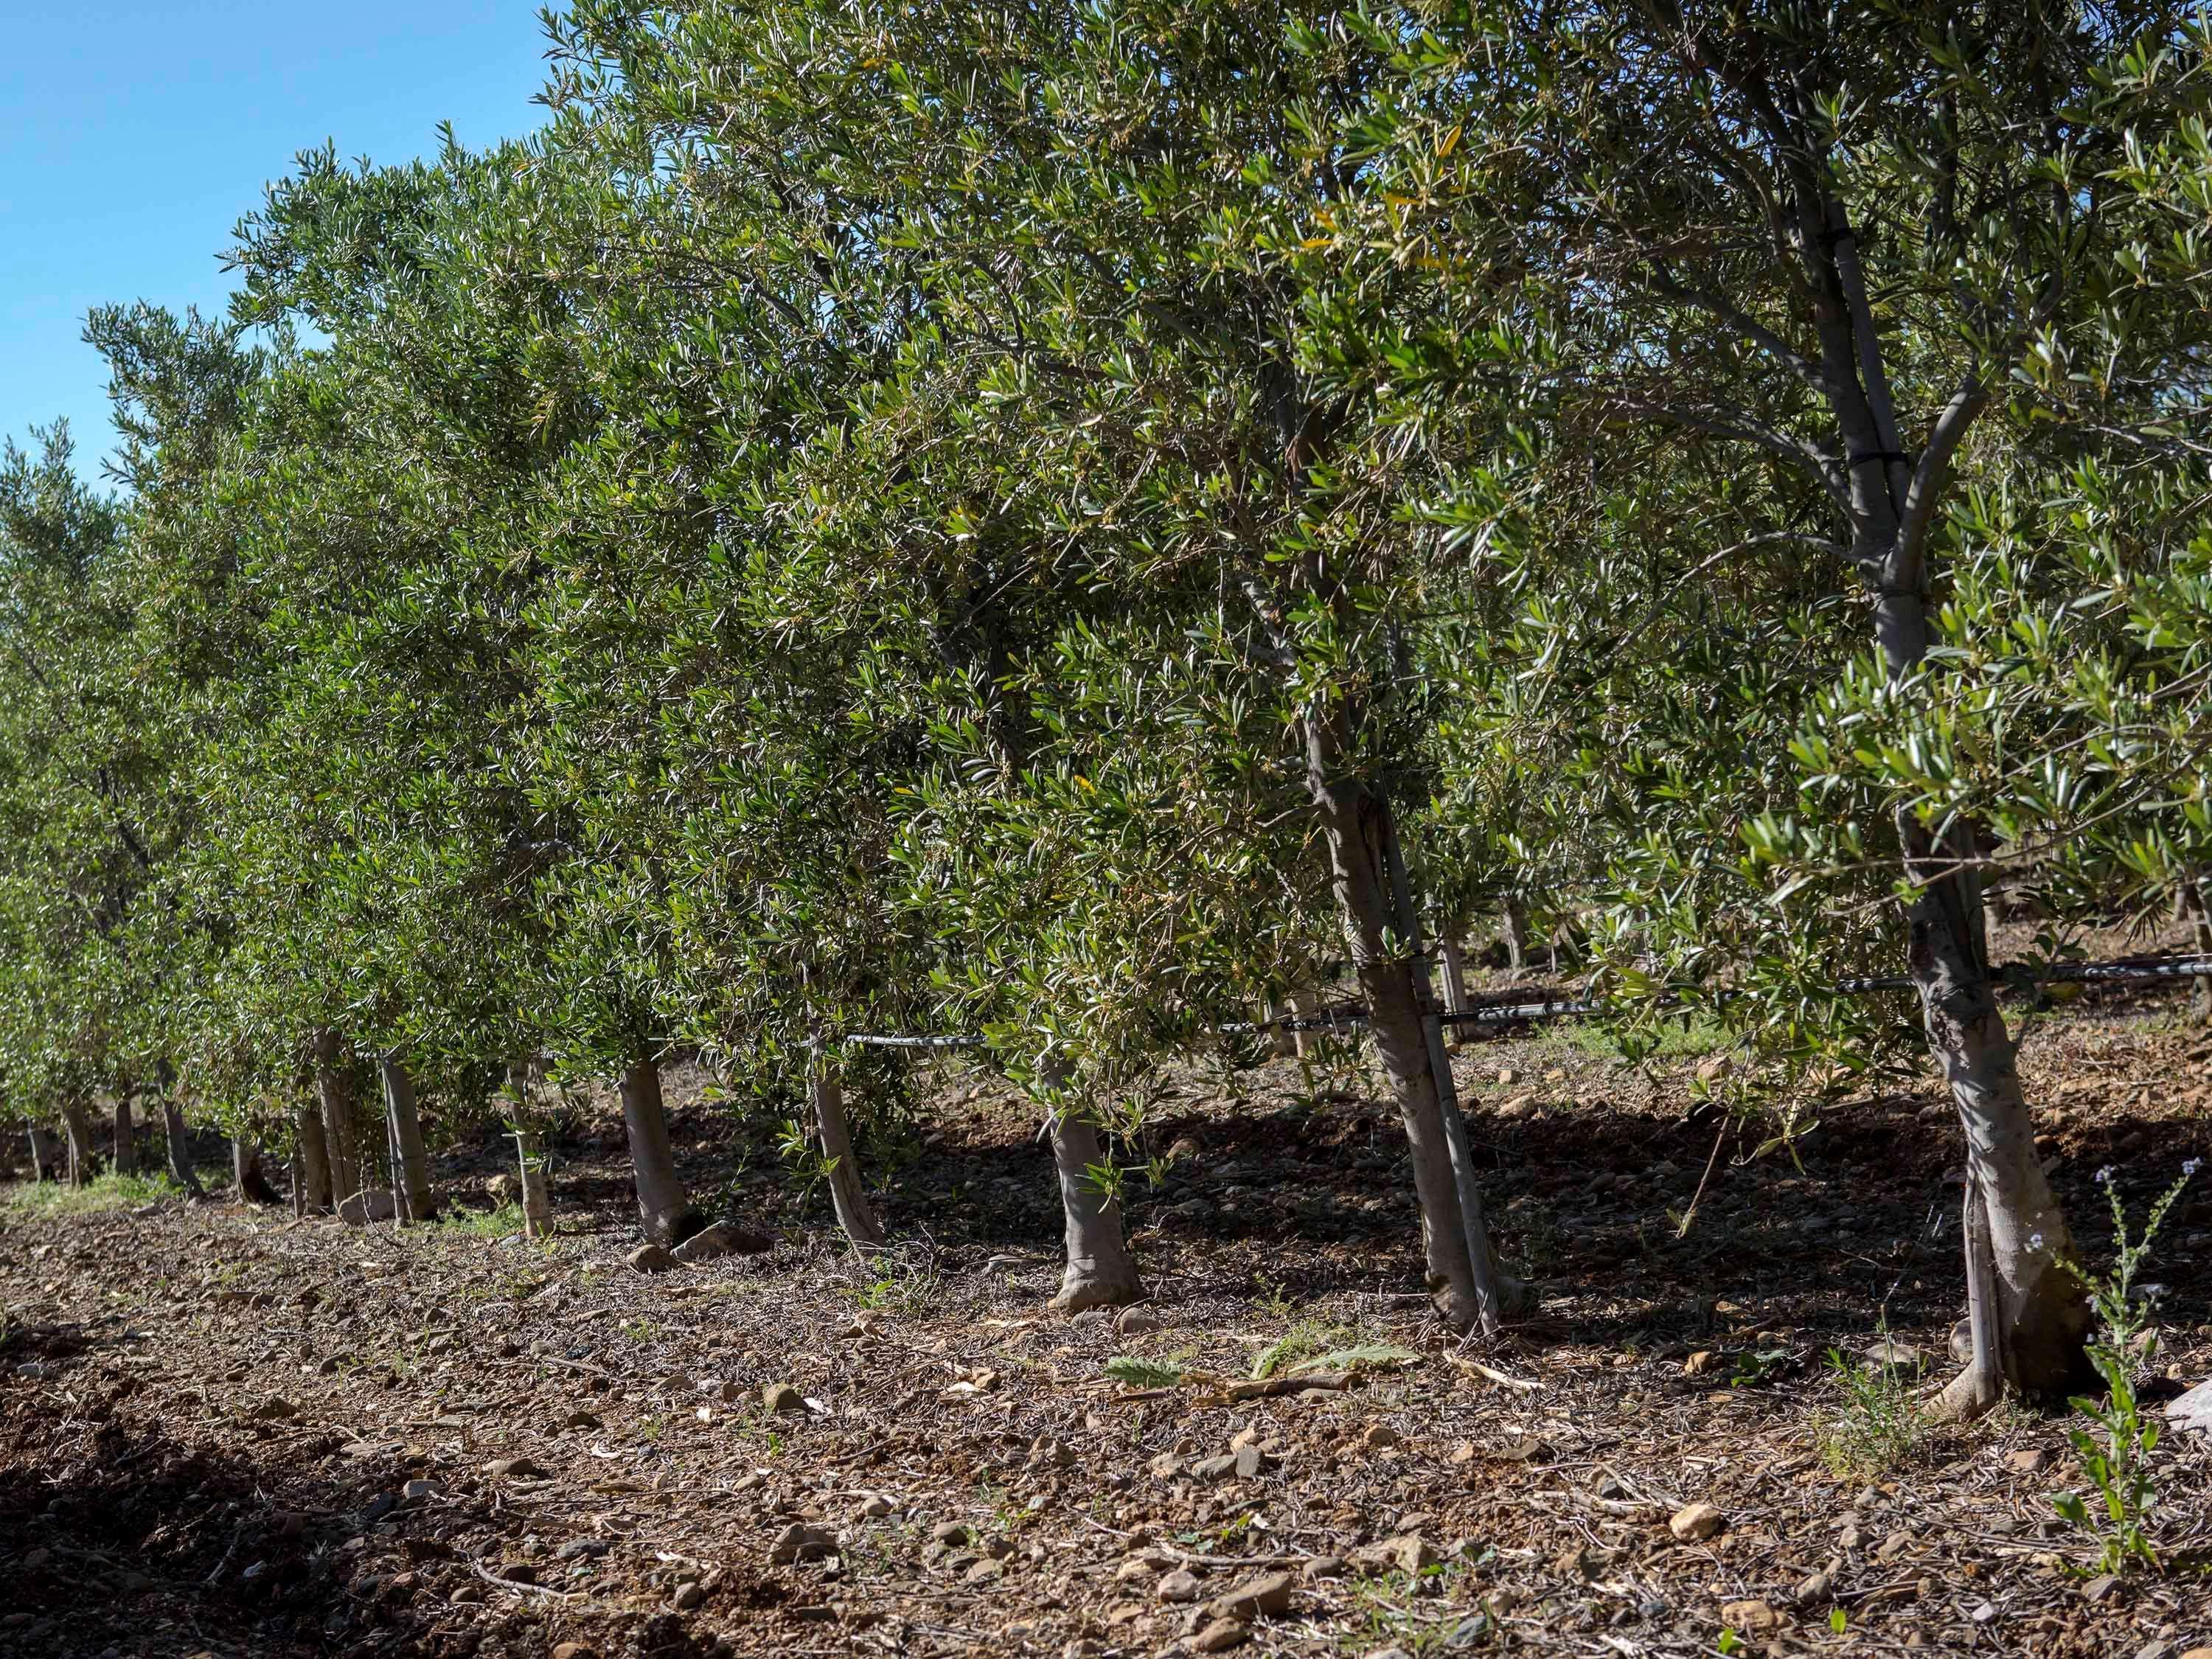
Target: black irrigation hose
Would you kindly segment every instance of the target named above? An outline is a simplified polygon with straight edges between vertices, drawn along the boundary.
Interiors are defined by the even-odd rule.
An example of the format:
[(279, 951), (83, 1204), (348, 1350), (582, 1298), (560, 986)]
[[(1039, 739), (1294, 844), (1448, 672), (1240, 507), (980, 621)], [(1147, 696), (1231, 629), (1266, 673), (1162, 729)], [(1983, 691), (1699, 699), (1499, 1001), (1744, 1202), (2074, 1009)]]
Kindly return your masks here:
[[(2212, 955), (2174, 957), (2140, 957), (2095, 963), (2006, 963), (1992, 971), (1993, 982), (2020, 988), (2050, 982), (2131, 982), (2186, 977), (2212, 977)], [(1589, 1000), (1550, 998), (1529, 1002), (1493, 1004), (1437, 1017), (1446, 1026), (1503, 1025), (1549, 1018), (1583, 1017), (1604, 1012), (1604, 1005)], [(1223, 1035), (1255, 1035), (1273, 1030), (1294, 1032), (1356, 1030), (1369, 1023), (1365, 1011), (1354, 1003), (1313, 1014), (1266, 1020), (1226, 1023), (1213, 1028)], [(890, 1048), (971, 1049), (988, 1046), (987, 1038), (972, 1035), (939, 1036), (854, 1034), (842, 1039), (844, 1043)], [(1915, 981), (1906, 975), (1852, 978), (1838, 981), (1838, 990), (1845, 995), (1915, 989)]]

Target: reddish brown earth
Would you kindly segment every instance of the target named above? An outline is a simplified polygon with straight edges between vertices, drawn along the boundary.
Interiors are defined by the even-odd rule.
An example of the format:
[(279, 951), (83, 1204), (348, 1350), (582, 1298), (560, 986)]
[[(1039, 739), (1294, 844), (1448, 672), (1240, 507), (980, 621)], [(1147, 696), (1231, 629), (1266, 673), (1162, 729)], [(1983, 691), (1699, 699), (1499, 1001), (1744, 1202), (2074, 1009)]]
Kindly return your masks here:
[[(1468, 1048), (1458, 1062), (1504, 1252), (1541, 1281), (1542, 1312), (1492, 1348), (1455, 1344), (1425, 1319), (1401, 1138), (1355, 1061), (1191, 1069), (1156, 1107), (1145, 1152), (1175, 1158), (1163, 1189), (1133, 1184), (1131, 1219), (1157, 1328), (1048, 1316), (1058, 1226), (1047, 1154), (1006, 1091), (967, 1073), (939, 1073), (933, 1139), (883, 1200), (900, 1247), (866, 1266), (841, 1249), (822, 1198), (791, 1200), (770, 1150), (679, 1089), (677, 1133), (693, 1190), (780, 1237), (775, 1251), (648, 1276), (633, 1272), (617, 1117), (585, 1112), (555, 1147), (561, 1236), (544, 1247), (449, 1227), (371, 1232), (214, 1201), (61, 1215), (18, 1200), (0, 1212), (0, 1655), (548, 1655), (573, 1642), (602, 1655), (1166, 1654), (1243, 1634), (1243, 1653), (1713, 1654), (1729, 1626), (1743, 1650), (2180, 1656), (2212, 1640), (2212, 1453), (2186, 1435), (2160, 1445), (2161, 1570), (2091, 1583), (2089, 1542), (2055, 1520), (2049, 1494), (2078, 1482), (2062, 1415), (2012, 1407), (1972, 1429), (1937, 1431), (1893, 1468), (1838, 1475), (1820, 1449), (1845, 1402), (1826, 1356), (1867, 1348), (1881, 1326), (1927, 1353), (1933, 1382), (1960, 1307), (1955, 1127), (1925, 1078), (1823, 1105), (1792, 1156), (1692, 1109), (1692, 1057), (1632, 1067), (1556, 1032)], [(2136, 1215), (2211, 1143), (2212, 1054), (2181, 999), (2096, 994), (2039, 1024), (2027, 1062), (2057, 1182), (2094, 1261), (2109, 1252), (2100, 1165)], [(2171, 1286), (2147, 1393), (2163, 1399), (2212, 1373), (2212, 1170), (2172, 1213), (2148, 1276)], [(1227, 1385), (1285, 1335), (1407, 1350), (1337, 1389), (1239, 1400)], [(1281, 1611), (1215, 1628), (1204, 1601), (1273, 1570), (1292, 1578)], [(489, 1136), (444, 1156), (446, 1189), (472, 1202), (500, 1153)], [(1116, 1353), (1181, 1360), (1182, 1387), (1131, 1390), (1103, 1374)], [(1668, 1521), (1692, 1501), (1723, 1512), (1717, 1536), (1679, 1540)], [(1193, 1475), (1243, 1434), (1258, 1444), (1257, 1471)], [(814, 1560), (770, 1559), (793, 1526), (819, 1527)], [(1196, 1604), (1160, 1599), (1173, 1571), (1195, 1577)], [(798, 1391), (795, 1413), (765, 1408), (775, 1383)]]

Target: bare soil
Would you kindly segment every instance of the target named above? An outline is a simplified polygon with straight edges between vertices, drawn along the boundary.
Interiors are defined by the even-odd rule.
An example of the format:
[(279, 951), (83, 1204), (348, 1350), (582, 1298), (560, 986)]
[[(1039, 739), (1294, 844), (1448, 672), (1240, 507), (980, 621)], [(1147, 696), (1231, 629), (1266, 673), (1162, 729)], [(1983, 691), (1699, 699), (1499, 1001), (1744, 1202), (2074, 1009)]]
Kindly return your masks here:
[[(0, 1656), (550, 1655), (573, 1643), (601, 1655), (1157, 1655), (1237, 1640), (1253, 1655), (1523, 1650), (1579, 1655), (1953, 1652), (2175, 1658), (2212, 1640), (2212, 1451), (2188, 1435), (2160, 1444), (2161, 1570), (2093, 1578), (2093, 1543), (2056, 1519), (2050, 1495), (2081, 1485), (2063, 1414), (2014, 1407), (1971, 1429), (1928, 1431), (1890, 1463), (1839, 1468), (1823, 1450), (1855, 1422), (1831, 1362), (1889, 1337), (1919, 1352), (1932, 1390), (1960, 1306), (1957, 1127), (1927, 1077), (1807, 1108), (1818, 1127), (1784, 1148), (1697, 1103), (1693, 1054), (1629, 1066), (1591, 1041), (1552, 1030), (1465, 1048), (1457, 1065), (1504, 1252), (1541, 1284), (1541, 1311), (1492, 1346), (1456, 1343), (1427, 1319), (1401, 1137), (1355, 1057), (1191, 1068), (1156, 1106), (1144, 1152), (1168, 1162), (1163, 1185), (1132, 1182), (1130, 1224), (1151, 1297), (1139, 1329), (1048, 1315), (1059, 1227), (1048, 1153), (1009, 1092), (978, 1073), (938, 1071), (928, 1141), (881, 1195), (898, 1247), (864, 1264), (842, 1249), (822, 1195), (795, 1197), (769, 1149), (673, 1079), (674, 1130), (692, 1190), (780, 1240), (773, 1253), (640, 1273), (613, 1103), (580, 1113), (555, 1148), (560, 1236), (542, 1245), (453, 1226), (368, 1231), (216, 1200), (61, 1214), (14, 1197), (0, 1214)], [(2026, 1061), (2055, 1178), (2093, 1261), (2110, 1254), (2103, 1167), (2136, 1216), (2212, 1145), (2212, 1052), (2179, 996), (2092, 992), (2038, 1022)], [(2212, 1372), (2212, 1175), (2171, 1215), (2148, 1276), (2168, 1286), (2146, 1395), (2155, 1404)], [(1288, 1337), (1280, 1364), (1365, 1346), (1347, 1385), (1240, 1398), (1260, 1353)], [(1275, 1570), (1293, 1579), (1282, 1611), (1221, 1626), (1205, 1601)], [(465, 1207), (501, 1164), (492, 1136), (447, 1150), (438, 1177)], [(1181, 1386), (1136, 1389), (1105, 1376), (1115, 1354), (1179, 1362)], [(1715, 1536), (1680, 1540), (1668, 1521), (1695, 1501), (1723, 1512)], [(1241, 1434), (1261, 1455), (1216, 1474)]]

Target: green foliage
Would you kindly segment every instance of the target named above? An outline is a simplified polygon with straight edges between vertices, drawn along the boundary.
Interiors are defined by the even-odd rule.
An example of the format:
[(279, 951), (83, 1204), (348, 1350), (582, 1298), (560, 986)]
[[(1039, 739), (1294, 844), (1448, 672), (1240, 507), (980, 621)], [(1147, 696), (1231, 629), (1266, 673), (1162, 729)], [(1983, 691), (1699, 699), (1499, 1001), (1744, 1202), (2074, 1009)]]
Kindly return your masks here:
[(82, 1187), (55, 1182), (15, 1183), (8, 1190), (5, 1208), (21, 1216), (62, 1216), (90, 1213), (185, 1198), (186, 1192), (167, 1174), (120, 1176), (107, 1170)]
[(1828, 1356), (1831, 1372), (1844, 1397), (1840, 1410), (1816, 1417), (1814, 1431), (1823, 1461), (1838, 1480), (1864, 1482), (1881, 1479), (1913, 1462), (1920, 1454), (1932, 1427), (1912, 1396), (1914, 1378), (1892, 1364), (1853, 1363), (1832, 1349)]
[(2160, 1439), (2159, 1425), (2144, 1413), (2134, 1387), (2136, 1370), (2154, 1358), (2158, 1338), (2151, 1298), (2137, 1290), (2136, 1279), (2162, 1224), (2194, 1172), (2194, 1161), (2153, 1205), (2138, 1235), (2131, 1236), (2120, 1193), (2109, 1169), (2103, 1171), (2118, 1252), (2107, 1273), (2094, 1278), (2069, 1259), (2063, 1264), (2087, 1289), (2099, 1324), (2100, 1336), (2087, 1346), (2089, 1359), (2106, 1386), (2103, 1398), (2075, 1397), (2070, 1404), (2089, 1424), (2069, 1429), (2069, 1438), (2084, 1474), (2096, 1489), (2100, 1514), (2076, 1492), (2059, 1492), (2053, 1500), (2059, 1516), (2094, 1539), (2099, 1549), (2096, 1571), (2115, 1574), (2134, 1565), (2158, 1567), (2160, 1559), (2153, 1542), (2159, 1496), (2158, 1470), (2153, 1457)]
[(1103, 1368), (1106, 1376), (1127, 1386), (1143, 1389), (1163, 1389), (1180, 1386), (1186, 1375), (1186, 1369), (1180, 1362), (1131, 1356), (1115, 1356), (1107, 1360)]

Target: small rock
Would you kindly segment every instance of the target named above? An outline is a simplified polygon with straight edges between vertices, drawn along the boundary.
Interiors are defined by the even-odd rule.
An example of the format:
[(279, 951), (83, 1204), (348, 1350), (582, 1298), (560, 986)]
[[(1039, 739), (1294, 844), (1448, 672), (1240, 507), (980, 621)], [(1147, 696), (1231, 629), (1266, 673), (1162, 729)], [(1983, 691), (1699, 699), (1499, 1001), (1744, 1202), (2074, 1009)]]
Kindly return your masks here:
[(1232, 1619), (1215, 1619), (1203, 1627), (1192, 1640), (1194, 1651), (1203, 1653), (1218, 1653), (1233, 1649), (1249, 1640), (1249, 1626), (1243, 1621)]
[(489, 1479), (498, 1480), (533, 1479), (542, 1475), (543, 1470), (526, 1455), (493, 1460), (483, 1466), (483, 1474)]
[(348, 1198), (339, 1206), (338, 1218), (349, 1225), (363, 1226), (374, 1223), (392, 1220), (396, 1213), (392, 1194), (388, 1189), (368, 1189)]
[(786, 1528), (771, 1544), (769, 1554), (770, 1564), (782, 1565), (822, 1559), (835, 1550), (835, 1535), (821, 1526), (798, 1522)]
[(1226, 1480), (1236, 1471), (1237, 1459), (1235, 1455), (1224, 1454), (1196, 1461), (1190, 1465), (1189, 1474), (1195, 1479), (1210, 1481)]
[(403, 1498), (410, 1500), (421, 1500), (431, 1498), (439, 1495), (439, 1488), (434, 1481), (425, 1479), (418, 1479), (407, 1481), (403, 1489)]
[(600, 1419), (591, 1412), (579, 1409), (571, 1413), (563, 1419), (563, 1426), (569, 1429), (596, 1430), (602, 1426)]
[(678, 1611), (687, 1611), (696, 1608), (705, 1601), (707, 1594), (703, 1585), (693, 1579), (678, 1586), (672, 1599), (672, 1604)]
[(1142, 1307), (1133, 1307), (1123, 1310), (1115, 1321), (1116, 1332), (1122, 1334), (1132, 1334), (1158, 1330), (1161, 1327), (1161, 1322), (1155, 1314)]
[(896, 1512), (896, 1506), (889, 1498), (881, 1494), (873, 1494), (864, 1500), (859, 1510), (860, 1517), (865, 1520), (884, 1519)]
[(36, 1570), (45, 1567), (52, 1559), (51, 1552), (45, 1547), (32, 1549), (23, 1556), (21, 1565), (28, 1570)]
[(668, 1271), (677, 1265), (676, 1259), (668, 1249), (658, 1244), (648, 1243), (637, 1248), (627, 1257), (628, 1264), (632, 1269), (643, 1273), (656, 1274)]
[(1816, 1606), (1828, 1599), (1833, 1581), (1826, 1571), (1816, 1571), (1801, 1581), (1795, 1589), (1794, 1600), (1802, 1607)]
[(2179, 1656), (2179, 1659), (2212, 1659), (2212, 1646), (2200, 1646), (2185, 1651)]
[(986, 1558), (969, 1566), (963, 1575), (963, 1582), (972, 1585), (994, 1582), (1003, 1577), (1005, 1571), (1004, 1560), (997, 1558)]
[(1774, 1630), (1780, 1622), (1779, 1613), (1764, 1600), (1745, 1600), (1726, 1602), (1721, 1609), (1722, 1623), (1729, 1628), (1745, 1633), (1762, 1633)]
[(2008, 1468), (2014, 1472), (2026, 1474), (2035, 1474), (2043, 1471), (2050, 1462), (2050, 1455), (2045, 1448), (2027, 1448), (2016, 1449), (2008, 1454), (2005, 1461)]
[(1156, 1595), (1160, 1601), (1173, 1604), (1196, 1602), (1202, 1592), (1201, 1581), (1188, 1569), (1179, 1568), (1163, 1576), (1157, 1585)]
[(1264, 1617), (1278, 1617), (1288, 1609), (1295, 1582), (1289, 1573), (1275, 1572), (1249, 1579), (1206, 1602), (1206, 1612), (1213, 1617), (1248, 1621)]
[(732, 1255), (760, 1255), (774, 1249), (773, 1238), (738, 1227), (727, 1220), (715, 1221), (673, 1248), (670, 1254), (675, 1261), (688, 1264)]
[(2209, 1380), (2189, 1389), (2169, 1403), (2164, 1411), (2168, 1422), (2176, 1428), (2212, 1435), (2212, 1380)]
[(1257, 1444), (1245, 1444), (1234, 1453), (1234, 1473), (1237, 1479), (1245, 1480), (1255, 1479), (1261, 1474), (1263, 1464), (1263, 1456)]
[(1432, 1546), (1417, 1534), (1397, 1536), (1363, 1547), (1353, 1552), (1352, 1563), (1370, 1571), (1400, 1571), (1409, 1574), (1419, 1572), (1437, 1564), (1439, 1558)]
[(1947, 1342), (1948, 1352), (1954, 1361), (1962, 1365), (1971, 1364), (1973, 1358), (1971, 1321), (1961, 1320), (1955, 1322), (1949, 1334)]
[[(514, 1174), (501, 1173), (488, 1178), (482, 1183), (481, 1191), (495, 1210), (520, 1203), (521, 1194), (519, 1179)], [(556, 1650), (556, 1659), (559, 1659), (559, 1650)]]
[(1862, 1351), (1861, 1358), (1864, 1365), (1873, 1370), (1899, 1371), (1917, 1375), (1926, 1366), (1926, 1358), (1921, 1351), (1911, 1345), (1885, 1338)]
[(763, 1407), (770, 1413), (785, 1414), (800, 1413), (805, 1410), (803, 1396), (793, 1385), (785, 1382), (771, 1382), (763, 1385), (762, 1394)]
[(1685, 1360), (1682, 1366), (1683, 1373), (1686, 1375), (1703, 1375), (1710, 1370), (1716, 1358), (1715, 1352), (1709, 1350), (1692, 1352)]
[(485, 1591), (481, 1586), (471, 1583), (463, 1585), (453, 1592), (448, 1599), (452, 1603), (460, 1605), (481, 1605), (486, 1601)]
[(2083, 1599), (2094, 1603), (2103, 1600), (2118, 1584), (2118, 1578), (2111, 1575), (2104, 1575), (2091, 1579), (2081, 1586), (2081, 1594)]
[(551, 1659), (602, 1659), (598, 1649), (586, 1643), (571, 1641), (561, 1644), (552, 1650)]
[(1669, 1530), (1676, 1538), (1686, 1540), (1704, 1540), (1717, 1535), (1725, 1525), (1726, 1518), (1723, 1511), (1709, 1503), (1693, 1502), (1680, 1510), (1669, 1521)]
[(1552, 1461), (1553, 1454), (1549, 1443), (1539, 1437), (1527, 1437), (1514, 1440), (1499, 1448), (1495, 1455), (1501, 1461), (1525, 1463), (1540, 1463)]
[(1395, 1428), (1386, 1423), (1376, 1423), (1370, 1425), (1361, 1437), (1361, 1444), (1370, 1449), (1381, 1449), (1396, 1447), (1402, 1443), (1403, 1437)]
[(1148, 1470), (1155, 1478), (1164, 1480), (1173, 1480), (1182, 1473), (1184, 1466), (1182, 1459), (1171, 1453), (1162, 1453), (1151, 1459), (1147, 1465)]
[(253, 1419), (268, 1421), (286, 1419), (297, 1415), (298, 1407), (289, 1401), (280, 1396), (270, 1396), (254, 1407), (249, 1414)]
[(1309, 1558), (1301, 1566), (1301, 1576), (1310, 1583), (1341, 1577), (1346, 1571), (1345, 1561), (1339, 1557), (1323, 1555)]
[(971, 1541), (972, 1534), (969, 1526), (955, 1520), (939, 1523), (932, 1528), (931, 1538), (933, 1542), (953, 1547), (963, 1546)]

